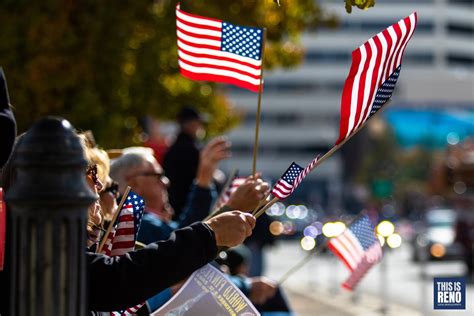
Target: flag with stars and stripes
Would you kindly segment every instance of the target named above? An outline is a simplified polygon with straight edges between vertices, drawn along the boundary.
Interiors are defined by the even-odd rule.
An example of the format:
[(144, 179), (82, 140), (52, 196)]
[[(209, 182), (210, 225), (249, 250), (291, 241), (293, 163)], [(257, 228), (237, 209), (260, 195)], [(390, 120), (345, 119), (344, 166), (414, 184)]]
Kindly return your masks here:
[(373, 37), (357, 49), (352, 52), (352, 64), (344, 86), (341, 100), (339, 136), (335, 144), (340, 144), (360, 127), (390, 99), (397, 81), (400, 72), (402, 59), (405, 49), (415, 30), (417, 22), (417, 15), (415, 11), (409, 16), (399, 21)]
[(276, 197), (280, 199), (284, 199), (291, 195), (303, 180), (315, 167), (321, 155), (319, 155), (309, 163), (306, 168), (303, 168), (294, 162), (290, 166), (273, 188), (271, 193)]
[(134, 250), (136, 240), (145, 206), (143, 198), (131, 191), (128, 195), (121, 210), (117, 218), (116, 224), (107, 237), (104, 249), (106, 255), (113, 256), (119, 256)]
[(328, 247), (347, 267), (351, 272), (351, 276), (341, 285), (347, 289), (352, 291), (355, 287), (372, 266), (379, 262), (382, 258), (382, 249), (378, 239), (375, 234), (371, 221), (367, 215), (363, 215), (352, 223), (342, 234), (329, 240)]
[[(138, 232), (141, 222), (145, 206), (143, 198), (131, 191), (130, 191), (121, 209), (113, 229), (110, 231), (102, 251), (109, 256), (121, 256), (134, 250)], [(146, 303), (141, 303), (123, 310), (106, 313), (102, 313), (102, 315), (110, 315), (114, 316), (127, 315), (133, 315)]]
[(288, 197), (293, 192), (295, 188), (294, 183), (296, 179), (304, 169), (300, 166), (294, 162), (293, 162), (282, 176), (277, 182), (274, 186), (271, 192), (274, 196), (280, 199), (284, 199)]
[(177, 39), (179, 63), (181, 74), (190, 79), (229, 83), (259, 93), (262, 61), (263, 29), (236, 25), (219, 20), (190, 14), (181, 10), (179, 3), (176, 8), (177, 28)]

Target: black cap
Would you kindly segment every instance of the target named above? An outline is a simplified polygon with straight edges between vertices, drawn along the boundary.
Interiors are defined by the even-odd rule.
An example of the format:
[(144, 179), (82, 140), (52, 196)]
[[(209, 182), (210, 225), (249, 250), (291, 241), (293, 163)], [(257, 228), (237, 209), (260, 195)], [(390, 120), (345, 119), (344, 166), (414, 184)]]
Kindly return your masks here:
[(186, 106), (179, 112), (177, 116), (177, 120), (180, 124), (196, 120), (200, 121), (204, 123), (207, 121), (205, 117), (201, 114), (194, 108), (192, 107)]
[(0, 109), (2, 109), (9, 108), (10, 104), (9, 96), (8, 93), (7, 84), (3, 70), (4, 69), (0, 67)]

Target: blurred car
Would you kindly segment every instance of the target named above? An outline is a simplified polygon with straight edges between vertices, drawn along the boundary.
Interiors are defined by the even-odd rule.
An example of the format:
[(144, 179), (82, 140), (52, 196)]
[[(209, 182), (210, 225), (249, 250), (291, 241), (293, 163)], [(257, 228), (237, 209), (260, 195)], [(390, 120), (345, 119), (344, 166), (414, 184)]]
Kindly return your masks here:
[(460, 259), (462, 256), (462, 246), (455, 241), (456, 233), (457, 212), (452, 209), (433, 209), (426, 212), (423, 223), (419, 229), (420, 231), (415, 235), (413, 246), (413, 261), (423, 260), (441, 260)]

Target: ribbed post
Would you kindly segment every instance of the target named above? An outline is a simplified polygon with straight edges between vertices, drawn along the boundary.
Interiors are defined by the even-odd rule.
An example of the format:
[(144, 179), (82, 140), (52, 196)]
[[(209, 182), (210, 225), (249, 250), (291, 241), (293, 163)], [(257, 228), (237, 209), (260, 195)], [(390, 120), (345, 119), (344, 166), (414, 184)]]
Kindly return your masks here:
[(85, 172), (87, 164), (79, 140), (68, 121), (58, 118), (46, 118), (36, 123), (27, 133), (19, 144), (12, 164), (18, 175), (6, 196), (7, 208), (7, 246), (9, 251), (10, 285), (9, 315), (87, 315), (86, 295), (86, 274), (85, 259), (87, 207), (97, 199), (86, 183)]

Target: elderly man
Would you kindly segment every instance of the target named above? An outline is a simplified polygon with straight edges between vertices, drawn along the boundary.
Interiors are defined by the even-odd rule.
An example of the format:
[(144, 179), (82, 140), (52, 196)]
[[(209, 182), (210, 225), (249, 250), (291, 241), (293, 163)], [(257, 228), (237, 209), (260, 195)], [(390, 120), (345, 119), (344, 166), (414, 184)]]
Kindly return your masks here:
[[(208, 215), (215, 192), (212, 182), (212, 176), (220, 161), (230, 156), (229, 148), (230, 144), (225, 138), (219, 137), (210, 141), (200, 153), (201, 156), (196, 178), (187, 199), (186, 206), (178, 221), (172, 221), (173, 210), (168, 201), (168, 190), (169, 180), (165, 176), (161, 167), (151, 153), (144, 151), (138, 151), (126, 154), (113, 161), (110, 172), (111, 177), (119, 183), (119, 191), (123, 192), (127, 184), (138, 194), (144, 198), (146, 207), (137, 239), (146, 244), (159, 240), (167, 239), (173, 230), (189, 225), (194, 222), (202, 220)], [(229, 210), (235, 209), (245, 211), (252, 210), (264, 196), (268, 189), (268, 184), (259, 179), (249, 177), (227, 204)]]

